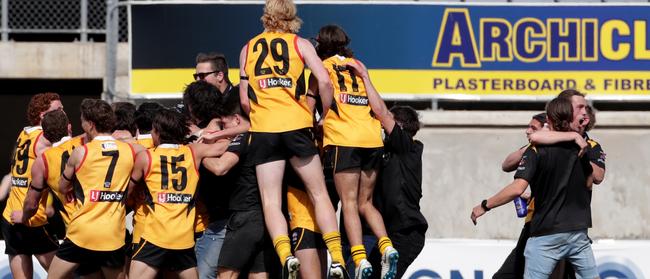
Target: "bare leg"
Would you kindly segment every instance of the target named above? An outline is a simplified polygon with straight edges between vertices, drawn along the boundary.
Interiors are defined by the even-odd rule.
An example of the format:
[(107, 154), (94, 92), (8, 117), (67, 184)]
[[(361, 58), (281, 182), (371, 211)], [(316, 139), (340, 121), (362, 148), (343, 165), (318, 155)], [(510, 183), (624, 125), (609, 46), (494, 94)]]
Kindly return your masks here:
[(178, 273), (178, 277), (181, 279), (197, 279), (198, 277), (197, 267), (192, 267), (184, 270)]
[(317, 223), (322, 232), (326, 233), (335, 231), (338, 232), (338, 227), (334, 209), (328, 195), (326, 188), (322, 166), (318, 154), (310, 157), (301, 158), (293, 156), (290, 160), (291, 164), (304, 183), (308, 194), (312, 203), (314, 206), (315, 215)]
[(359, 212), (364, 218), (377, 238), (386, 237), (387, 233), (385, 227), (382, 217), (378, 210), (373, 206), (373, 195), (377, 174), (377, 170), (365, 170), (361, 172), (359, 196)]
[(266, 226), (270, 235), (271, 239), (275, 239), (281, 235), (288, 235), (287, 223), (282, 211), (282, 182), (286, 161), (273, 161), (256, 166), (257, 175), (264, 216)]
[(10, 268), (13, 278), (20, 279), (31, 279), (33, 276), (33, 266), (31, 256), (29, 255), (19, 254), (21, 255), (9, 255)]
[[(158, 269), (154, 267), (152, 267), (143, 262), (135, 260), (132, 260), (130, 266), (129, 273), (131, 278), (146, 279), (154, 279), (158, 273)], [(109, 278), (108, 276), (107, 279)]]
[(56, 253), (56, 250), (47, 253), (35, 255), (39, 263), (46, 271), (49, 270), (50, 265)]
[(358, 199), (360, 170), (359, 167), (338, 172), (334, 174), (334, 179), (337, 192), (341, 200), (342, 206), (342, 212), (344, 220), (344, 226), (351, 245), (352, 246), (362, 245), (362, 229), (359, 214)]
[(325, 254), (325, 263), (323, 263), (322, 255), (325, 250), (320, 251), (314, 248), (312, 249), (307, 249), (297, 250), (295, 253), (296, 257), (300, 260), (301, 264), (300, 275), (302, 279), (319, 279), (324, 278), (325, 273), (323, 269), (326, 265), (327, 258)]
[(73, 272), (79, 265), (79, 264), (66, 261), (59, 258), (55, 256), (52, 261), (50, 267), (48, 271), (48, 279), (57, 279), (70, 278)]
[[(109, 279), (125, 279), (126, 275), (122, 267), (116, 268), (114, 268), (102, 267), (102, 272), (104, 276), (104, 278)], [(136, 277), (141, 278), (140, 276), (134, 276), (134, 278)]]
[(220, 267), (218, 271), (218, 278), (221, 279), (236, 279), (238, 278), (240, 273), (238, 270), (234, 270), (234, 269)]
[(266, 272), (254, 272), (256, 273), (251, 272), (250, 274), (249, 272), (249, 279), (268, 279), (269, 277), (268, 273)]

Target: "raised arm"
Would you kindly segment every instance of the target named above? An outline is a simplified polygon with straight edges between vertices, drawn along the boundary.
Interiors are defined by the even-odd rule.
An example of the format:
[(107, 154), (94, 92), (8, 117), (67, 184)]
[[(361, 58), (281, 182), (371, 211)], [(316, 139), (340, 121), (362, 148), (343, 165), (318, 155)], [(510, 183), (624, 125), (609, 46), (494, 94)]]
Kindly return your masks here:
[(244, 112), (247, 116), (250, 112), (250, 105), (248, 95), (248, 91), (249, 83), (248, 78), (245, 71), (246, 62), (248, 45), (245, 45), (241, 50), (239, 60), (240, 72), (240, 76), (239, 91), (241, 106)]
[(75, 148), (72, 153), (61, 175), (61, 179), (59, 181), (59, 188), (60, 192), (66, 196), (72, 192), (72, 179), (73, 179), (77, 169), (79, 167), (86, 152), (85, 146), (81, 147)]
[(14, 223), (21, 223), (25, 224), (30, 218), (36, 214), (41, 198), (48, 193), (46, 184), (45, 183), (45, 174), (47, 170), (43, 161), (43, 156), (41, 155), (36, 160), (32, 166), (31, 172), (32, 176), (31, 184), (29, 186), (24, 202), (22, 211), (18, 210), (11, 213), (11, 221)]
[(202, 161), (203, 166), (214, 174), (218, 176), (222, 176), (228, 173), (239, 161), (239, 154), (231, 152), (225, 152), (221, 157), (216, 157), (204, 158)]
[(127, 191), (129, 196), (128, 200), (134, 199), (133, 198), (134, 193), (136, 193), (135, 188), (137, 185), (141, 184), (141, 180), (145, 178), (146, 173), (148, 170), (150, 155), (148, 151), (140, 152), (136, 155), (135, 163), (131, 173)]
[(203, 158), (212, 157), (217, 157), (222, 155), (227, 151), (230, 140), (226, 139), (222, 139), (212, 144), (194, 143), (189, 145), (193, 152), (195, 162), (196, 166), (200, 165)]
[(353, 70), (357, 76), (361, 77), (366, 89), (370, 106), (375, 116), (382, 124), (382, 125), (388, 134), (391, 134), (395, 124), (395, 121), (390, 111), (370, 80), (368, 71), (364, 64), (357, 60), (356, 63), (350, 63), (346, 65)]
[(306, 65), (308, 66), (316, 80), (318, 85), (318, 90), (322, 103), (322, 113), (321, 118), (324, 118), (331, 106), (333, 95), (333, 87), (327, 71), (324, 67), (313, 46), (308, 40), (302, 38), (298, 38), (298, 46), (299, 50), (302, 55)]
[(529, 139), (532, 144), (541, 145), (555, 144), (560, 142), (573, 141), (583, 150), (589, 145), (584, 138), (579, 134), (575, 132), (567, 132), (549, 131), (541, 130), (536, 132), (529, 135)]
[(520, 162), (527, 147), (528, 146), (525, 146), (509, 154), (502, 163), (502, 170), (505, 172), (511, 172), (517, 169), (518, 166)]

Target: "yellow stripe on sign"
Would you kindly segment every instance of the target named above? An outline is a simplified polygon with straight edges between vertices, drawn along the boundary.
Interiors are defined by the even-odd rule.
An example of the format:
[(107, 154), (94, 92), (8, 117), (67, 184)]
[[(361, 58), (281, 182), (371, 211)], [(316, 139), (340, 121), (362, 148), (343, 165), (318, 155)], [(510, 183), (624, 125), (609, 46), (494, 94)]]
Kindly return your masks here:
[[(482, 71), (474, 70), (470, 71), (448, 70), (410, 70), (372, 69), (370, 75), (375, 86), (380, 93), (385, 94), (441, 95), (450, 94), (491, 95), (534, 96), (552, 96), (567, 88), (574, 88), (591, 95), (623, 95), (650, 96), (650, 72), (636, 71)], [(147, 70), (133, 70), (131, 79), (132, 93), (142, 95), (168, 93), (177, 94), (183, 91), (184, 87), (193, 81), (192, 76), (194, 69), (151, 69)], [(233, 83), (237, 84), (239, 80), (239, 69), (229, 69), (229, 75)]]
[[(185, 68), (181, 69), (140, 69), (131, 71), (131, 94), (148, 94), (175, 93), (183, 92), (184, 88), (194, 80), (192, 75), (195, 73), (195, 69), (191, 68)], [(228, 74), (232, 82), (235, 84), (239, 84), (239, 69), (229, 69)]]

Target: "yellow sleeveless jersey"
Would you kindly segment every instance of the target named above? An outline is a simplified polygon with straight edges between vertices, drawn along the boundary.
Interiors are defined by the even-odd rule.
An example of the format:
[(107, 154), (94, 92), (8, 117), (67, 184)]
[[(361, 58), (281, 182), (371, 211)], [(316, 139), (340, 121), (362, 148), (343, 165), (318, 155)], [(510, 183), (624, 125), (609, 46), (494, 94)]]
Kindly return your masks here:
[(170, 249), (186, 249), (194, 247), (194, 228), (196, 212), (194, 201), (199, 175), (194, 160), (193, 152), (189, 146), (172, 144), (160, 144), (156, 148), (147, 150), (150, 162), (148, 171), (145, 175), (145, 181), (150, 197), (148, 204), (148, 213), (145, 219), (145, 226), (141, 238), (159, 247)]
[(196, 205), (196, 213), (194, 225), (194, 231), (195, 233), (199, 233), (204, 232), (207, 228), (210, 222), (209, 219), (209, 215), (205, 206), (198, 198), (195, 203)]
[(130, 144), (116, 140), (109, 136), (98, 136), (84, 146), (85, 154), (76, 171), (75, 175), (74, 190), (78, 205), (78, 209), (74, 212), (67, 230), (67, 238), (80, 247), (95, 251), (113, 251), (123, 246), (125, 237), (125, 193), (134, 163), (135, 153)]
[(248, 94), (250, 101), (250, 114), (251, 126), (250, 131), (257, 132), (271, 132), (276, 133), (296, 130), (313, 126), (313, 120), (312, 113), (307, 104), (305, 96), (306, 90), (304, 70), (305, 65), (297, 45), (298, 35), (289, 33), (265, 32), (248, 41), (246, 53), (245, 72), (249, 80)]
[(154, 143), (151, 134), (141, 134), (136, 137), (136, 143), (142, 146), (147, 149), (153, 148), (154, 147)]
[[(136, 202), (134, 210), (133, 221), (133, 234), (132, 243), (139, 243), (144, 227), (144, 221), (147, 213), (147, 209), (144, 203), (144, 192), (139, 190), (139, 193), (135, 193), (136, 198)], [(142, 146), (147, 149), (154, 148), (154, 143), (151, 134), (141, 134), (136, 137), (136, 143)]]
[(334, 88), (333, 100), (331, 110), (325, 117), (323, 130), (324, 134), (324, 146), (333, 145), (351, 147), (355, 147), (374, 148), (383, 146), (381, 134), (381, 125), (379, 121), (372, 116), (365, 86), (362, 80), (358, 77), (346, 67), (346, 63), (357, 63), (354, 59), (336, 55), (322, 61), (329, 74)]
[(289, 225), (291, 230), (298, 228), (303, 228), (320, 233), (320, 231), (316, 225), (314, 207), (305, 191), (289, 185), (287, 193), (287, 207), (289, 214)]
[[(3, 214), (4, 219), (11, 223), (11, 213), (17, 210), (22, 211), (24, 202), (28, 188), (31, 182), (31, 168), (37, 156), (36, 149), (39, 140), (44, 140), (42, 137), (42, 129), (39, 125), (32, 127), (25, 127), (18, 137), (15, 148), (10, 170), (12, 187)], [(33, 227), (41, 226), (47, 223), (47, 216), (45, 212), (47, 198), (46, 194), (39, 202), (39, 206), (35, 215), (27, 221), (26, 226)]]
[(72, 138), (67, 137), (58, 142), (53, 144), (53, 146), (45, 151), (42, 156), (45, 168), (45, 178), (47, 186), (48, 186), (57, 198), (53, 202), (55, 209), (59, 211), (66, 226), (69, 224), (73, 213), (77, 208), (74, 200), (69, 200), (60, 192), (59, 185), (61, 174), (73, 150), (82, 145), (83, 141), (76, 138)]

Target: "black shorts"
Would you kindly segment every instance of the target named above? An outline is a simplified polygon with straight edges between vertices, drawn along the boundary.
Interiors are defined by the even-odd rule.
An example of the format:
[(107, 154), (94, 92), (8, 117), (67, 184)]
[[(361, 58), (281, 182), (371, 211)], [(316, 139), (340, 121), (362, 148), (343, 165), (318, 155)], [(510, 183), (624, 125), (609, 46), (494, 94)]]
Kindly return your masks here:
[(56, 255), (59, 258), (66, 261), (79, 264), (82, 266), (88, 266), (90, 267), (95, 266), (111, 268), (120, 268), (124, 266), (125, 260), (124, 246), (114, 251), (96, 251), (83, 248), (78, 246), (68, 239), (66, 238), (61, 245)]
[(5, 254), (12, 255), (37, 255), (55, 251), (59, 248), (58, 242), (52, 237), (48, 233), (45, 226), (34, 227), (30, 227), (20, 224), (12, 225), (3, 218), (0, 225), (5, 242)]
[(196, 256), (193, 248), (183, 249), (178, 250), (172, 249), (168, 249), (157, 246), (141, 238), (141, 241), (139, 245), (132, 255), (132, 260), (142, 262), (152, 267), (168, 271), (181, 271), (192, 268), (197, 266)]
[(264, 217), (261, 210), (252, 210), (250, 211), (237, 211), (232, 214), (228, 221), (226, 228), (226, 234), (223, 245), (221, 249), (218, 266), (240, 271), (247, 270), (251, 272), (267, 272), (271, 270), (273, 264), (279, 264), (278, 260), (271, 241), (265, 228)]
[(355, 168), (359, 168), (362, 170), (369, 170), (378, 169), (383, 155), (383, 148), (364, 148), (356, 147), (334, 146), (328, 146), (325, 151), (324, 165), (328, 168), (334, 170), (335, 173), (349, 169)]
[(314, 135), (310, 128), (304, 128), (299, 130), (277, 133), (249, 132), (249, 157), (250, 163), (257, 165), (269, 162), (281, 160), (287, 160), (295, 156), (301, 158), (316, 155), (319, 153), (314, 141)]
[(292, 252), (305, 249), (313, 249), (311, 248), (320, 249), (326, 249), (326, 245), (322, 237), (322, 234), (303, 228), (298, 227), (291, 231), (291, 240)]

